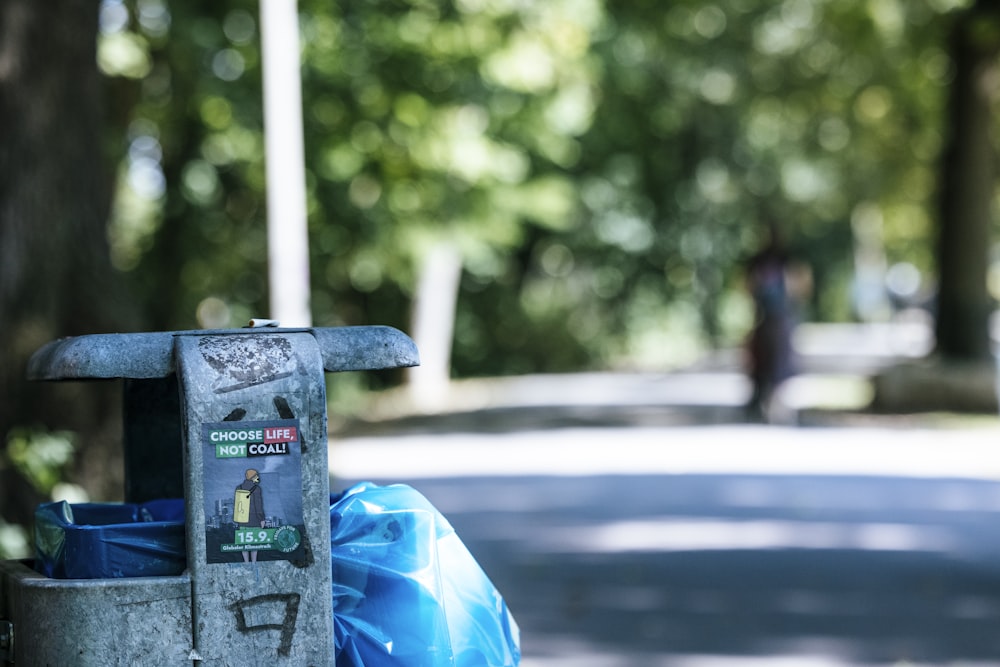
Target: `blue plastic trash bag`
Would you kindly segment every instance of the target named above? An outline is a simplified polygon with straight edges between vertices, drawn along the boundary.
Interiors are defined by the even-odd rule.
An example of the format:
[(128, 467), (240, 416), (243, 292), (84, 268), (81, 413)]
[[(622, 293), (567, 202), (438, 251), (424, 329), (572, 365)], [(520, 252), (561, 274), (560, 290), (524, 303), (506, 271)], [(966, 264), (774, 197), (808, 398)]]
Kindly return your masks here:
[(520, 663), (519, 630), (504, 601), (447, 521), (420, 493), (405, 485), (380, 486), (364, 482), (349, 489), (333, 502), (330, 512), (336, 666), (342, 667), (515, 667)]
[(178, 575), (186, 568), (186, 559), (183, 499), (169, 499), (137, 504), (87, 503), (71, 505), (64, 501), (42, 504), (35, 511), (35, 570), (51, 578), (80, 579)]

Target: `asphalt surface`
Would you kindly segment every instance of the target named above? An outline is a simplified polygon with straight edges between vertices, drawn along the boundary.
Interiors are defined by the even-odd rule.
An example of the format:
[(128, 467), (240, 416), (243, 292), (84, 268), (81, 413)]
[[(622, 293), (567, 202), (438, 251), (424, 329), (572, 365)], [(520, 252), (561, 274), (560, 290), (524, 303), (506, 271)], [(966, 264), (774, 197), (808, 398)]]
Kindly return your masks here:
[[(420, 490), (444, 513), (505, 598), (520, 625), (524, 667), (664, 667), (1000, 665), (1000, 424), (994, 419), (963, 421), (802, 410), (790, 426), (748, 423), (741, 409), (738, 379), (614, 377), (539, 379), (537, 397), (522, 380), (514, 401), (473, 409), (347, 425), (331, 442), (331, 472), (335, 489), (362, 480), (408, 483)], [(588, 384), (617, 388), (595, 395), (580, 388)], [(667, 385), (681, 390), (672, 400), (664, 397)]]

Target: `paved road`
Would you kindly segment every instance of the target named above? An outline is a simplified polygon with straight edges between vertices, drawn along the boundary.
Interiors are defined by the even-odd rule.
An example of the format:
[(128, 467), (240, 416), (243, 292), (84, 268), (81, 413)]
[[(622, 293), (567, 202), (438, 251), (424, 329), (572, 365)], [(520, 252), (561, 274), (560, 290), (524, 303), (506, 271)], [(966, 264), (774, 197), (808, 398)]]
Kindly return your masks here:
[(521, 627), (525, 667), (828, 667), (854, 665), (1000, 665), (1000, 438), (996, 424), (960, 429), (943, 429), (912, 425), (790, 428), (728, 423), (699, 426), (679, 412), (619, 408), (622, 419), (595, 423), (544, 412), (465, 415), (450, 419), (447, 429), (434, 420), (410, 422), (405, 432), (344, 435), (331, 446), (331, 467), (337, 488), (361, 479), (413, 484), (444, 512), (508, 601)]
[(356, 480), (411, 483), (429, 497), (446, 515), (504, 595), (521, 625), (525, 667), (693, 667), (1000, 666), (1000, 423), (995, 419), (950, 428), (919, 418), (850, 414), (872, 398), (867, 376), (887, 365), (926, 354), (930, 331), (918, 324), (800, 327), (796, 341), (805, 373), (794, 379), (786, 395), (800, 427), (749, 425), (741, 408), (750, 392), (736, 355), (721, 355), (684, 373), (541, 376), (455, 383), (448, 397), (450, 415), (394, 419), (345, 431), (331, 449), (331, 470), (339, 487)]

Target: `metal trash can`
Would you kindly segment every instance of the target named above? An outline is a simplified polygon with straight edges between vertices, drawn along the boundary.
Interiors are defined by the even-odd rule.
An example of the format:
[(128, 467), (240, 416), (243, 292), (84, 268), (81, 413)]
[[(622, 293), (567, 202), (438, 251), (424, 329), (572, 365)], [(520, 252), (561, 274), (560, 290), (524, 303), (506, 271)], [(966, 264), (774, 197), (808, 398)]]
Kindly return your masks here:
[(0, 561), (0, 660), (19, 665), (334, 665), (333, 650), (326, 395), (324, 373), (417, 366), (417, 348), (407, 336), (390, 327), (289, 328), (90, 335), (53, 341), (36, 352), (29, 365), (29, 378), (40, 380), (123, 378), (124, 410), (125, 502), (132, 503), (184, 497), (187, 569), (175, 576), (78, 579), (49, 579), (21, 561)]

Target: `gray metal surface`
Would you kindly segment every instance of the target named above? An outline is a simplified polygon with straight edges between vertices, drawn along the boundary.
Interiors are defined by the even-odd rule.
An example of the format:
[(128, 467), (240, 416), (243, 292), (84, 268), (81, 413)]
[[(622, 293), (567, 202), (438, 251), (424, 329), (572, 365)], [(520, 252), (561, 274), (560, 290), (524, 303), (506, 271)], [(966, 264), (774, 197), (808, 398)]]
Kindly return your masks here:
[(95, 334), (61, 339), (48, 343), (37, 351), (29, 361), (27, 376), (33, 380), (136, 378), (156, 378), (169, 376), (174, 370), (172, 350), (173, 333)]
[(189, 576), (83, 580), (54, 580), (37, 573), (20, 561), (0, 561), (0, 616), (13, 621), (15, 636), (13, 662), (18, 667), (38, 667), (62, 665), (81, 667), (132, 667), (136, 665), (190, 665), (191, 606), (190, 602), (191, 582)]
[[(93, 334), (56, 340), (40, 348), (30, 359), (27, 374), (29, 379), (37, 380), (134, 378), (141, 379), (168, 377), (175, 369), (173, 338), (179, 335), (222, 335), (246, 333), (251, 330), (260, 333), (261, 329), (236, 329), (234, 330), (130, 333), (124, 334)], [(397, 368), (419, 365), (417, 348), (409, 337), (392, 327), (374, 325), (369, 326), (299, 329), (266, 329), (270, 333), (308, 332), (319, 341), (324, 368), (331, 372)]]
[[(127, 579), (49, 580), (17, 561), (0, 562), (0, 618), (13, 624), (15, 665), (334, 665), (325, 373), (415, 366), (419, 363), (416, 347), (406, 335), (387, 326), (306, 329), (252, 328), (232, 330), (90, 335), (53, 341), (36, 352), (29, 363), (28, 377), (40, 380), (123, 378), (126, 501), (185, 495), (187, 568), (184, 576)], [(236, 485), (252, 479), (262, 503), (259, 524), (238, 520)], [(212, 438), (252, 433), (294, 433), (265, 443), (248, 434), (237, 444), (238, 456)], [(263, 549), (240, 541), (267, 534)]]
[(417, 348), (411, 339), (397, 330), (386, 326), (357, 326), (355, 327), (317, 328), (310, 330), (317, 340), (321, 351), (325, 370), (329, 372), (354, 371), (410, 367), (420, 364)]
[[(253, 333), (238, 335), (176, 337), (176, 352), (182, 399), (186, 411), (184, 423), (188, 562), (194, 593), (195, 649), (207, 665), (333, 665), (333, 632), (325, 391), (321, 358), (315, 339), (307, 333)], [(248, 563), (214, 563), (206, 546), (206, 496), (217, 484), (207, 473), (203, 424), (276, 422), (292, 418), (298, 419), (301, 447), (301, 488), (304, 552), (294, 560)], [(230, 495), (238, 479), (225, 487)]]

